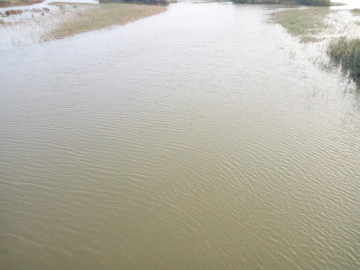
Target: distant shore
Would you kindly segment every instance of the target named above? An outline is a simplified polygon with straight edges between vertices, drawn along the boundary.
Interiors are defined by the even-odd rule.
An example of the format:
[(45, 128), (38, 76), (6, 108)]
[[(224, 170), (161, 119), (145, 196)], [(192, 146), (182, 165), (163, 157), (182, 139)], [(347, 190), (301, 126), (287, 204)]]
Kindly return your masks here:
[(22, 1), (14, 0), (0, 0), (0, 7), (24, 6), (32, 5), (34, 4), (38, 4), (44, 1), (45, 0), (20, 0)]

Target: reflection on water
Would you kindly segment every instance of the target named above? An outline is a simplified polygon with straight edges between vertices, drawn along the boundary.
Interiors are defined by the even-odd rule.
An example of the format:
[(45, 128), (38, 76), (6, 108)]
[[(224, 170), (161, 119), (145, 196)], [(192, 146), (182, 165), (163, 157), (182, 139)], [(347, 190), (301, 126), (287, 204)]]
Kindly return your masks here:
[(360, 1), (356, 0), (331, 0), (332, 3), (336, 4), (338, 3), (342, 5), (336, 5), (331, 7), (331, 9), (337, 10), (346, 9), (356, 9), (360, 8)]
[(360, 269), (360, 181), (360, 114), (354, 103), (355, 91), (344, 91), (348, 85), (340, 76), (321, 70), (312, 63), (300, 44), (291, 39), (280, 26), (266, 23), (268, 10), (261, 6), (242, 6), (214, 4), (174, 4), (166, 13), (107, 31), (94, 32), (64, 40), (21, 47), (0, 54), (2, 83), (0, 91), (0, 215), (0, 261), (4, 269), (307, 269)]

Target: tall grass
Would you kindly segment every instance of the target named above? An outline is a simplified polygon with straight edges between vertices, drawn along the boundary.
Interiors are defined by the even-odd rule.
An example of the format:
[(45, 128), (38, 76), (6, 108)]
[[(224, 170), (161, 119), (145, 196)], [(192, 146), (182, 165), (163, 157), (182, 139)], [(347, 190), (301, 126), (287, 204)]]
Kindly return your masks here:
[(301, 5), (318, 6), (329, 6), (330, 4), (330, 0), (233, 0), (234, 3), (239, 3), (258, 4), (297, 4)]
[(352, 39), (350, 40), (344, 37), (337, 40), (332, 41), (329, 45), (327, 52), (331, 60), (336, 66), (340, 66), (342, 71), (347, 74), (358, 84), (360, 84), (360, 39)]

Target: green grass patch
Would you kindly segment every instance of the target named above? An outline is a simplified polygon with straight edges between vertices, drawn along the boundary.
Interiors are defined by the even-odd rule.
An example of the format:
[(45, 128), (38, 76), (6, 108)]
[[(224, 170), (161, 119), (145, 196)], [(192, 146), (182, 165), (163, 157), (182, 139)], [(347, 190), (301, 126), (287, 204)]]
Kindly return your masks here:
[(360, 9), (353, 9), (352, 12), (353, 15), (360, 16)]
[(358, 84), (360, 84), (360, 39), (348, 39), (344, 37), (337, 40), (332, 41), (329, 45), (327, 52), (330, 58), (332, 63), (336, 66), (340, 66), (343, 73), (347, 74)]
[(320, 39), (316, 35), (326, 29), (327, 25), (324, 20), (326, 16), (330, 13), (330, 9), (325, 7), (311, 7), (313, 8), (289, 10), (273, 13), (273, 20), (283, 26), (292, 36), (296, 36), (300, 38), (300, 41), (305, 42), (317, 41)]
[[(116, 25), (120, 25), (145, 17), (159, 13), (165, 10), (165, 7), (161, 6), (151, 5), (129, 4), (125, 3), (112, 3), (110, 4), (103, 4), (88, 6), (84, 9), (81, 9), (76, 13), (72, 19), (63, 22), (46, 37), (45, 40), (54, 39), (59, 39), (75, 35), (81, 33), (104, 28)], [(75, 4), (80, 7), (80, 4)]]

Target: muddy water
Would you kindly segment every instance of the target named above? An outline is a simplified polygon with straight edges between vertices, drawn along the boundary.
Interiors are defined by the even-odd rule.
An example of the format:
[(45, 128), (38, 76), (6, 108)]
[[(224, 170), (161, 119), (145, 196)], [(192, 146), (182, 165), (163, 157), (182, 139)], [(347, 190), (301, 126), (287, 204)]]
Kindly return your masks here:
[(59, 41), (17, 47), (1, 52), (0, 130), (0, 260), (2, 269), (215, 269), (360, 269), (360, 116), (359, 93), (337, 73), (322, 70), (319, 64), (314, 65), (311, 55), (279, 26), (267, 23), (270, 10), (263, 6), (241, 6), (213, 3), (201, 4), (180, 3), (171, 6), (166, 13), (110, 30), (91, 33)]

